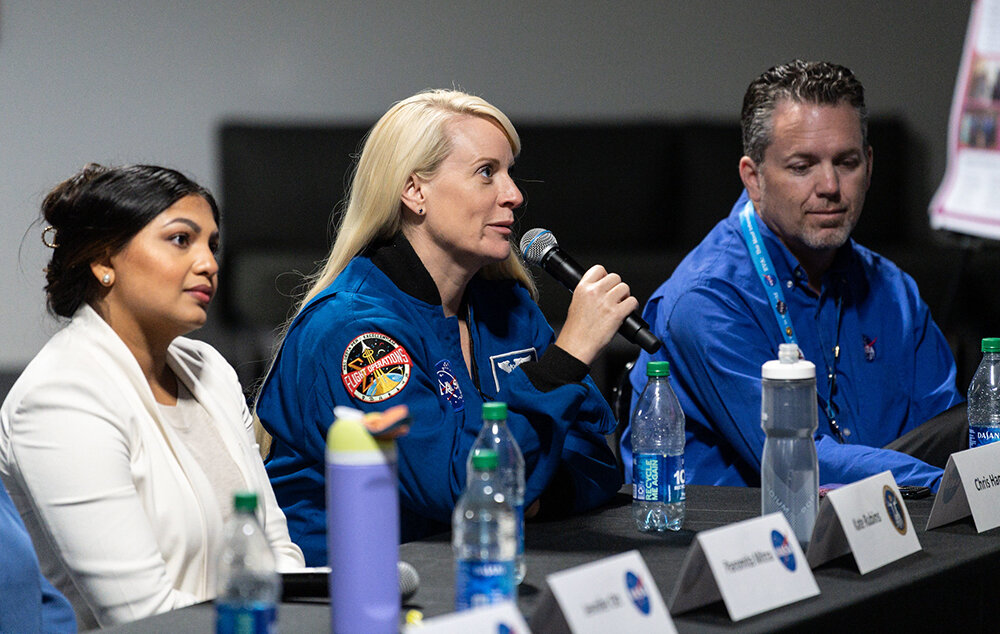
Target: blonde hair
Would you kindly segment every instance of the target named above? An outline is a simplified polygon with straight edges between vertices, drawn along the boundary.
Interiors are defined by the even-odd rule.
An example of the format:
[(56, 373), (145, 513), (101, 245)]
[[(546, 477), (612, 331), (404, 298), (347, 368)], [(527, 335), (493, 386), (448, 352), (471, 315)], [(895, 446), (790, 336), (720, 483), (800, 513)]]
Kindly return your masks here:
[[(445, 125), (456, 116), (475, 116), (494, 121), (504, 132), (515, 156), (520, 152), (519, 136), (508, 118), (498, 109), (481, 98), (458, 91), (441, 89), (423, 91), (393, 105), (367, 133), (348, 191), (345, 208), (340, 216), (334, 243), (320, 270), (307, 281), (309, 288), (296, 309), (296, 314), (343, 271), (350, 261), (376, 240), (389, 238), (401, 230), (403, 222), (401, 195), (408, 179), (412, 174), (427, 179), (431, 178), (453, 148)], [(513, 279), (525, 286), (533, 298), (538, 298), (534, 281), (513, 247), (504, 261), (488, 265), (479, 272), (488, 279)]]

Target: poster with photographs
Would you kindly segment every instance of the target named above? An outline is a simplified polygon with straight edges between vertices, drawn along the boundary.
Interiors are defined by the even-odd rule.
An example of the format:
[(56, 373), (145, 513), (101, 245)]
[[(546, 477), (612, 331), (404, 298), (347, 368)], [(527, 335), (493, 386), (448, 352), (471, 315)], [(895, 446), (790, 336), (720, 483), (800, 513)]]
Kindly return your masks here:
[(997, 129), (1000, 116), (1000, 0), (974, 0), (960, 68), (953, 99), (949, 128), (948, 157), (945, 177), (932, 201), (930, 211), (932, 227), (993, 239), (1000, 239), (1000, 136)]

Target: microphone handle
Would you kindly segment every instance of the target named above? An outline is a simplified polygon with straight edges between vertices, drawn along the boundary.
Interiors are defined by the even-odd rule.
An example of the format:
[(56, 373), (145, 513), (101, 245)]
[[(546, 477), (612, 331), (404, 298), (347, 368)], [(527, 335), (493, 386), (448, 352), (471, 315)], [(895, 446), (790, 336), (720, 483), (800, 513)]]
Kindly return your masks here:
[[(572, 292), (580, 281), (585, 271), (569, 254), (556, 246), (551, 249), (543, 258), (541, 264), (546, 271)], [(627, 340), (639, 346), (652, 355), (662, 346), (662, 342), (651, 332), (648, 325), (636, 311), (632, 311), (624, 320), (617, 332)]]
[(586, 271), (567, 253), (555, 245), (543, 258), (542, 265), (545, 270), (568, 289), (572, 292), (578, 284)]
[(625, 319), (619, 329), (618, 332), (629, 341), (638, 345), (650, 354), (654, 353), (662, 346), (662, 342), (653, 334), (648, 325), (636, 311), (632, 311)]

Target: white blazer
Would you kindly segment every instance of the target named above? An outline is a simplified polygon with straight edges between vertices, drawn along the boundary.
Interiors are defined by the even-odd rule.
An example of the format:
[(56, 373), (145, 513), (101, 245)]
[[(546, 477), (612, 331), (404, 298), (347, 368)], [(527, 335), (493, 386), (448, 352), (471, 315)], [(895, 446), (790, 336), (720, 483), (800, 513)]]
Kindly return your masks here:
[[(170, 425), (161, 419), (158, 406), (134, 356), (107, 323), (88, 305), (82, 306), (66, 327), (53, 336), (26, 368), (0, 408), (0, 475), (27, 526), (46, 576), (72, 603), (81, 630), (131, 621), (215, 597), (215, 563), (222, 541), (222, 521), (216, 496), (203, 471)], [(235, 372), (216, 350), (203, 342), (177, 337), (169, 347), (167, 364), (214, 420), (225, 445), (250, 488), (258, 492), (264, 529), (281, 569), (300, 568), (304, 562), (300, 549), (290, 540), (284, 515), (278, 506), (253, 439), (252, 422)]]

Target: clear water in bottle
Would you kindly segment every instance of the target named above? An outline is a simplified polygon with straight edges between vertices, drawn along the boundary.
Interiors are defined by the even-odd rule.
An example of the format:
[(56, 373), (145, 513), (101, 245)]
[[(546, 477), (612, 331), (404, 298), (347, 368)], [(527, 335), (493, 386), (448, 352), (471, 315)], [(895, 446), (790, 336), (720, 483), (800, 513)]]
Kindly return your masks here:
[(453, 513), (452, 542), (455, 561), (455, 606), (457, 611), (500, 602), (516, 600), (517, 585), (514, 579), (516, 544), (515, 514), (497, 480), (497, 458), (495, 450), (481, 449), (472, 455), (473, 474)]
[(491, 449), (496, 451), (498, 463), (497, 478), (506, 491), (506, 496), (516, 514), (517, 550), (515, 562), (515, 580), (518, 585), (523, 581), (526, 571), (524, 544), (524, 514), (525, 470), (523, 457), (518, 444), (506, 424), (507, 414), (507, 405), (502, 402), (486, 402), (482, 408), (483, 426), (474, 444), (467, 460), (467, 477), (472, 478), (472, 457), (478, 449)]
[(683, 456), (685, 443), (684, 414), (668, 381), (670, 364), (664, 360), (647, 363), (646, 372), (649, 380), (638, 400), (631, 422), (633, 453), (633, 516), (638, 530), (645, 532), (660, 532), (680, 529), (684, 522), (686, 493)]
[(975, 373), (968, 390), (967, 403), (969, 430), (969, 444), (971, 448), (1000, 441), (1000, 338), (983, 338), (981, 347), (983, 358)]
[(779, 347), (779, 359), (765, 363), (762, 368), (761, 426), (766, 435), (761, 462), (761, 503), (762, 515), (782, 511), (800, 543), (806, 545), (811, 537), (818, 509), (818, 462), (814, 439), (817, 426), (817, 408), (814, 364), (799, 358), (799, 350), (796, 344), (782, 343)]
[(217, 634), (262, 634), (277, 631), (277, 606), (281, 596), (281, 579), (276, 570), (275, 558), (256, 516), (257, 496), (255, 492), (236, 492), (234, 496), (234, 514), (225, 526), (223, 547), (220, 553), (217, 568), (216, 628)]

